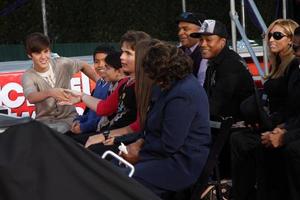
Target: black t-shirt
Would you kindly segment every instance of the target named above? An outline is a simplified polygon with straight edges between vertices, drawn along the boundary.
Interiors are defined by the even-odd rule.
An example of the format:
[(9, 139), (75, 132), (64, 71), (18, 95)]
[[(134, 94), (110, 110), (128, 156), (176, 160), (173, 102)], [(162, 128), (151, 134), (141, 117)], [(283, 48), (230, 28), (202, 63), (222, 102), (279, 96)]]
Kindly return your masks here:
[(117, 113), (113, 115), (108, 117), (110, 122), (110, 125), (104, 129), (109, 129), (111, 130), (119, 128), (125, 127), (136, 121), (137, 113), (136, 103), (135, 90), (135, 84), (134, 80), (129, 80), (119, 88), (118, 107)]

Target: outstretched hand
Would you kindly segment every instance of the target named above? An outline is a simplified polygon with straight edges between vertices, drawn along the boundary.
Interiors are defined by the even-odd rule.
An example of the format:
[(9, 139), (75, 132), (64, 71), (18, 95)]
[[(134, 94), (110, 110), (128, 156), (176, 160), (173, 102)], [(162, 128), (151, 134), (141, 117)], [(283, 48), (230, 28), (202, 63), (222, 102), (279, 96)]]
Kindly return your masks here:
[(68, 98), (66, 100), (62, 100), (57, 103), (60, 105), (73, 105), (80, 102), (83, 94), (84, 93), (80, 92), (74, 90), (64, 89), (64, 91), (66, 94)]
[(55, 98), (55, 100), (59, 101), (57, 102), (63, 101), (67, 101), (69, 100), (69, 96), (67, 92), (66, 93), (65, 89), (61, 88), (53, 88), (49, 90), (49, 93), (51, 97)]

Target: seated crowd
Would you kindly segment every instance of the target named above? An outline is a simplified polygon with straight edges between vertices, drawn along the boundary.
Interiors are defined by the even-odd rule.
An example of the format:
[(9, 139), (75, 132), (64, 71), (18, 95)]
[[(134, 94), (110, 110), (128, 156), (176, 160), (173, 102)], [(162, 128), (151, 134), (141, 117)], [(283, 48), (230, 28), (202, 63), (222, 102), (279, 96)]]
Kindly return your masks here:
[[(85, 62), (62, 57), (50, 59), (50, 40), (41, 33), (33, 33), (27, 36), (25, 44), (26, 52), (33, 62), (33, 67), (24, 73), (22, 83), (26, 98), (36, 106), (36, 120), (40, 121), (59, 132), (63, 133), (92, 151), (102, 155), (107, 149), (118, 153), (118, 147), (121, 142), (127, 145), (128, 154), (121, 155), (134, 165), (136, 170), (133, 178), (162, 198), (167, 199), (168, 194), (188, 188), (196, 182), (206, 163), (212, 141), (210, 131), (210, 116), (232, 117), (234, 121), (230, 138), (226, 143), (220, 159), (221, 176), (232, 179), (233, 187), (233, 200), (256, 199), (300, 199), (300, 177), (299, 162), (300, 108), (297, 100), (299, 96), (300, 36), (300, 29), (297, 23), (292, 20), (278, 19), (269, 26), (265, 39), (268, 45), (271, 72), (263, 81), (263, 89), (257, 89), (244, 61), (239, 55), (228, 47), (228, 35), (225, 25), (216, 20), (205, 19), (205, 16), (191, 13), (183, 13), (176, 21), (179, 29), (178, 34), (182, 46), (179, 48), (166, 42), (151, 38), (147, 33), (140, 31), (128, 31), (120, 38), (121, 53), (109, 46), (99, 46), (93, 52), (94, 70)], [(70, 78), (78, 71), (85, 73), (88, 77), (97, 83), (92, 95), (70, 90)], [(77, 116), (74, 104), (82, 102), (88, 107), (82, 116)], [(242, 107), (254, 100), (255, 109), (263, 112), (263, 117), (261, 112), (249, 113)]]

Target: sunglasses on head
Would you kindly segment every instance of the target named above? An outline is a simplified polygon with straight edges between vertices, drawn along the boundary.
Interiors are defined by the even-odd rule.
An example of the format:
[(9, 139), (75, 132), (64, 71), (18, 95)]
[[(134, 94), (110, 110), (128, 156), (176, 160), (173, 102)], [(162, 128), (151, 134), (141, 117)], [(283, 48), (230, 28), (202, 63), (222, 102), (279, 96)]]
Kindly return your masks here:
[(275, 40), (280, 40), (284, 37), (286, 36), (286, 35), (280, 32), (274, 32), (272, 33), (268, 33), (268, 39), (270, 40), (272, 36)]
[(297, 45), (293, 44), (292, 47), (294, 52), (296, 52), (300, 50), (300, 45)]

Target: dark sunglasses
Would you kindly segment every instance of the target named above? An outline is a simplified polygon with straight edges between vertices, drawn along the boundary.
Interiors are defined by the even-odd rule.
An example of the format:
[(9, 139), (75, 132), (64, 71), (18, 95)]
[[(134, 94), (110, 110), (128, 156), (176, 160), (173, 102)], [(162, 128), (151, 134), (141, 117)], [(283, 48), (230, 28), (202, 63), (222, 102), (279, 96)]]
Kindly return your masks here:
[(300, 50), (300, 45), (297, 45), (293, 44), (292, 47), (294, 52), (296, 52)]
[(280, 32), (274, 32), (272, 33), (268, 33), (268, 39), (270, 40), (272, 36), (275, 40), (280, 40), (284, 37), (286, 36), (286, 35)]

